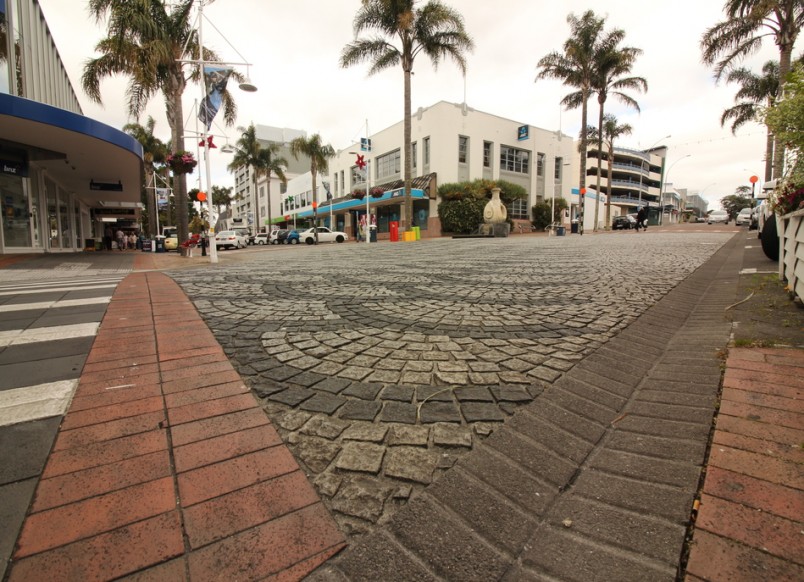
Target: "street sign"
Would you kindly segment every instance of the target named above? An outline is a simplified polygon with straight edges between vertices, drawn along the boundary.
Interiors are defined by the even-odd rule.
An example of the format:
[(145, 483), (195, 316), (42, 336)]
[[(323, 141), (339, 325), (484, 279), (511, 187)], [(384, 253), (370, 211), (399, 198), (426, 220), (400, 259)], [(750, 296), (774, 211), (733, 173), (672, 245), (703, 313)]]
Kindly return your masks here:
[(517, 134), (518, 132), (518, 141), (528, 140), (529, 136), (529, 126), (525, 125), (518, 127)]

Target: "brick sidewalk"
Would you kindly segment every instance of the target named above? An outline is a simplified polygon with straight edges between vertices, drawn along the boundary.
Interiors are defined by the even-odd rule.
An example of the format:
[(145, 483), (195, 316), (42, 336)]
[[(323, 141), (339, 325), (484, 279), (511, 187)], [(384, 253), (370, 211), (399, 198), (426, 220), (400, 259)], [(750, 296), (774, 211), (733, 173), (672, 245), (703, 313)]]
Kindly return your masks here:
[(804, 363), (804, 350), (789, 349), (731, 348), (727, 361), (721, 401), (687, 568), (687, 580), (731, 581), (736, 580), (804, 580), (804, 451), (804, 406), (802, 398)]
[(239, 579), (243, 577), (278, 580), (301, 578), (344, 547), (343, 537), (309, 482), (187, 298), (172, 280), (160, 273), (139, 273), (128, 276), (119, 286), (102, 323), (76, 393), (49, 458), (17, 545), (8, 580), (106, 580), (139, 572), (146, 579)]

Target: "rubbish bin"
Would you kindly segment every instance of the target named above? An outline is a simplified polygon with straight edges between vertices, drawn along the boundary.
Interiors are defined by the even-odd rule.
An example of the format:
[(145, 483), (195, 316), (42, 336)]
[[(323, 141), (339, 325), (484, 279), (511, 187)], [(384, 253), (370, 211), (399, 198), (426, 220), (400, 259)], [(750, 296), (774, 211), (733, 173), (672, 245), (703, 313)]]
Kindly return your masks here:
[(421, 236), (420, 231), (420, 227), (418, 226), (414, 226), (410, 229), (415, 233), (415, 239), (416, 241), (420, 240)]
[(369, 242), (372, 243), (376, 243), (377, 241), (377, 229), (376, 225), (371, 225), (369, 231), (370, 229)]
[(571, 233), (573, 234), (578, 233), (578, 221), (572, 221), (571, 226)]
[(160, 235), (157, 235), (155, 241), (155, 252), (159, 253), (162, 252), (166, 252), (165, 245), (165, 237)]
[(399, 225), (398, 221), (391, 221), (389, 224), (390, 242), (399, 242)]
[(561, 226), (557, 226), (559, 227), (556, 227), (556, 235), (559, 236), (565, 236), (565, 227)]

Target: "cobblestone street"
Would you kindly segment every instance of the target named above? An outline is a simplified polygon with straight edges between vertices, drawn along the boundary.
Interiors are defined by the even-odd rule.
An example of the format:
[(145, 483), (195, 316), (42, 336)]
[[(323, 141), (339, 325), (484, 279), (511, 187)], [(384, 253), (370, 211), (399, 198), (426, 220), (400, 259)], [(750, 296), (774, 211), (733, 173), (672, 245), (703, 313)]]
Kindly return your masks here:
[(441, 239), (417, 243), (328, 245), (272, 248), (249, 255), (248, 261), (225, 262), (215, 269), (175, 271), (171, 273), (195, 304), (240, 375), (250, 385), (347, 536), (356, 537), (385, 522), (419, 490), (436, 480), (479, 440), (491, 435), (522, 404), (531, 402), (574, 365), (606, 343), (708, 259), (731, 237), (729, 233), (660, 233), (649, 236), (629, 232), (602, 236), (514, 237), (507, 239)]

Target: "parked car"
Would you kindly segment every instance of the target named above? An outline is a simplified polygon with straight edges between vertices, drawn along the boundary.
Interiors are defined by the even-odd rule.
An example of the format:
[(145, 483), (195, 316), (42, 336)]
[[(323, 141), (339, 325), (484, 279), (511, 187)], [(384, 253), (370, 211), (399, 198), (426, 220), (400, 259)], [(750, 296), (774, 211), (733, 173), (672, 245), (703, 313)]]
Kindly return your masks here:
[(300, 243), (300, 233), (295, 230), (287, 230), (284, 235), (281, 239), (281, 244), (290, 244), (294, 245)]
[(268, 233), (259, 233), (255, 235), (253, 244), (258, 245), (265, 245), (269, 244), (269, 240), (270, 234)]
[(223, 247), (224, 249), (235, 248), (245, 248), (247, 245), (247, 239), (242, 234), (232, 230), (227, 231), (222, 231), (216, 234), (215, 239), (217, 249), (218, 248)]
[(615, 216), (612, 221), (612, 230), (625, 230), (632, 229), (636, 227), (636, 220), (632, 216), (628, 215), (624, 215), (620, 216)]
[(750, 225), (753, 209), (749, 207), (740, 210), (735, 220), (735, 224), (738, 226), (746, 225)]
[(348, 240), (348, 236), (345, 232), (333, 231), (326, 227), (318, 227), (316, 228), (311, 228), (298, 233), (302, 241), (308, 244), (314, 244), (316, 240), (316, 229), (318, 233), (318, 242), (332, 242), (341, 243)]
[(255, 235), (252, 235), (247, 228), (233, 228), (232, 231), (236, 232), (245, 238), (247, 245), (251, 245), (255, 244)]
[(289, 230), (285, 229), (278, 229), (273, 231), (269, 234), (268, 243), (271, 244), (283, 244), (283, 240), (287, 237)]
[(178, 238), (176, 234), (174, 234), (165, 238), (164, 242), (164, 246), (166, 251), (177, 250), (178, 248)]
[(717, 210), (710, 212), (707, 218), (707, 223), (710, 224), (718, 223), (729, 224), (729, 217), (728, 213), (724, 210)]

